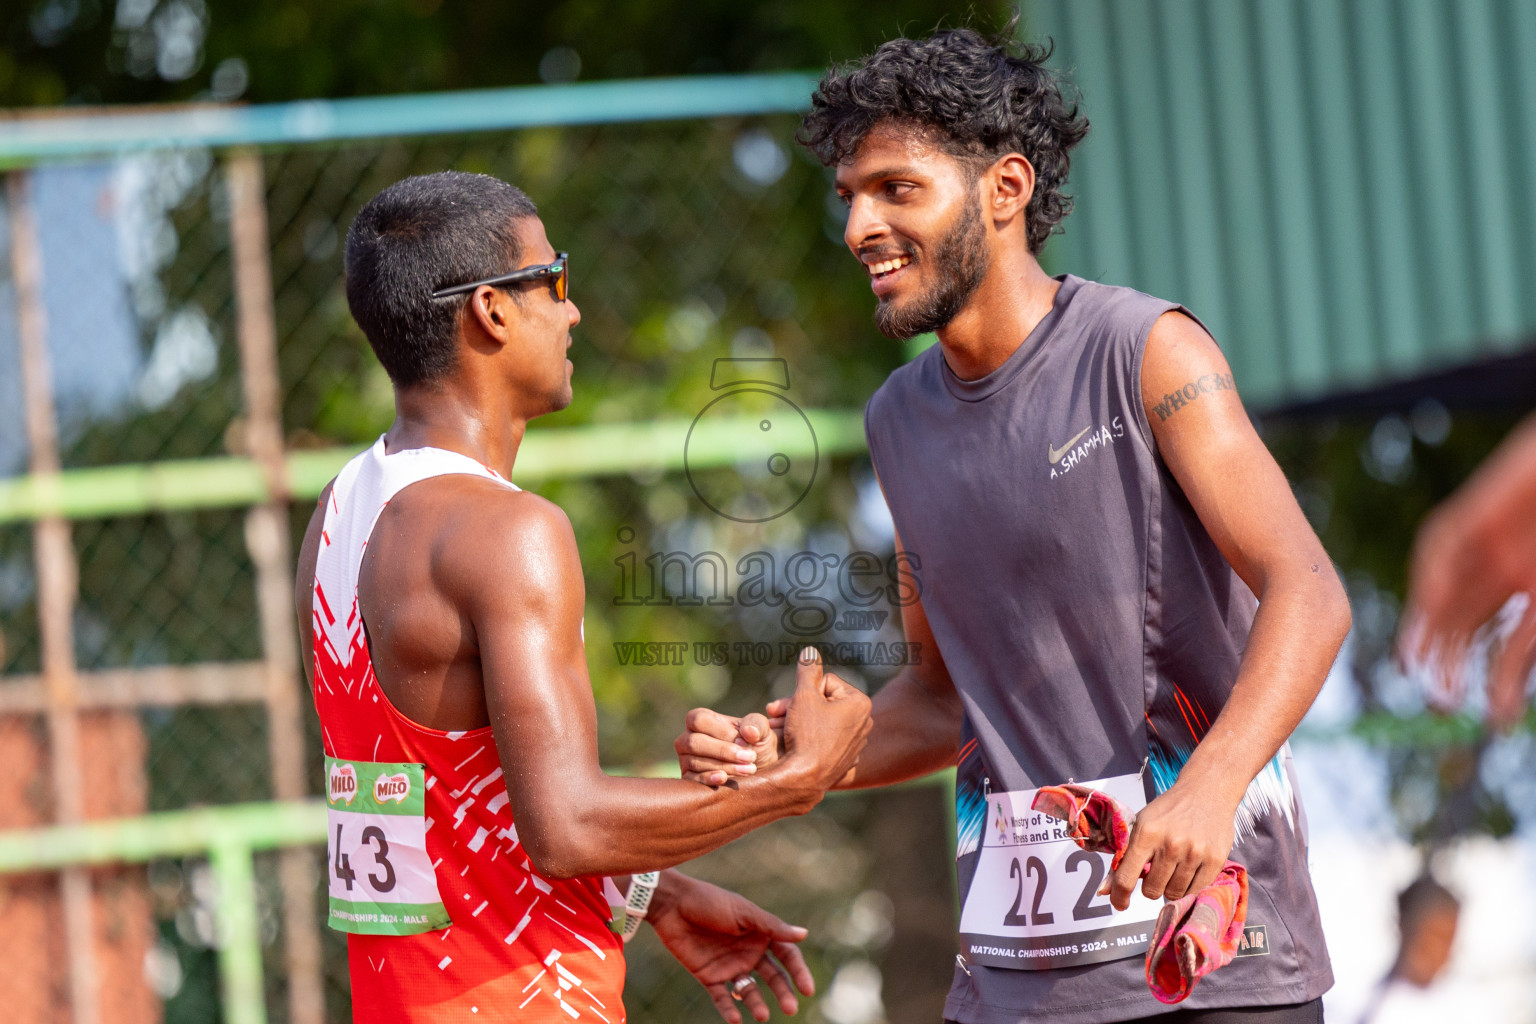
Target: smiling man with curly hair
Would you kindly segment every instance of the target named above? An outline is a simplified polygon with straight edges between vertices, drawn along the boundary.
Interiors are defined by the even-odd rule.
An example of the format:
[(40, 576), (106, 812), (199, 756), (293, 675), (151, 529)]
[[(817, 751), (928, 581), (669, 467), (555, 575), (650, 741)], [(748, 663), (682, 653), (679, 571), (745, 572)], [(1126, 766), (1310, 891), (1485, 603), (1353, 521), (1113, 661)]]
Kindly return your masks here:
[[(1305, 825), (1286, 742), (1319, 690), (1351, 621), (1341, 582), (1243, 408), (1230, 367), (1205, 327), (1179, 303), (1041, 268), (1040, 252), (1072, 208), (1065, 190), (1072, 151), (1089, 128), (1038, 47), (1014, 47), (962, 29), (888, 42), (867, 59), (829, 72), (816, 91), (800, 137), (834, 173), (848, 216), (844, 240), (871, 282), (879, 329), (895, 339), (936, 331), (939, 343), (893, 374), (867, 405), (866, 428), (871, 456), (896, 525), (897, 543), (920, 567), (921, 597), (901, 610), (906, 637), (923, 655), (877, 693), (871, 742), (842, 787), (884, 786), (957, 764), (958, 869), (962, 895), (960, 953), (945, 1015), (967, 1024), (1101, 1024), (1150, 1018), (1206, 1024), (1319, 1022), (1332, 974), (1307, 869)], [(1149, 993), (1142, 963), (1162, 901), (1201, 891), (1231, 858), (1246, 867), (1251, 890), (1238, 955), (1174, 1010)], [(1072, 782), (1104, 791), (1138, 813), (1122, 860), (1080, 850), (1048, 819), (1030, 810), (1037, 789)], [(685, 772), (716, 785), (738, 770), (727, 761), (732, 742), (758, 740), (761, 726), (698, 710), (678, 745)], [(774, 740), (761, 736), (758, 767), (771, 762)]]

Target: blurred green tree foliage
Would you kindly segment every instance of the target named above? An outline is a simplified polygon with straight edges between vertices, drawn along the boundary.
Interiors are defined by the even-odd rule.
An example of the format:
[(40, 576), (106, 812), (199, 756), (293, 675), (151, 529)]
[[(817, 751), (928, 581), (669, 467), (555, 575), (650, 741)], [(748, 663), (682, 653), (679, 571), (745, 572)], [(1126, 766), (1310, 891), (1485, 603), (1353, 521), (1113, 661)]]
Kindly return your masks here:
[[(776, 117), (310, 147), (268, 153), (265, 161), (289, 444), (365, 444), (389, 423), (390, 389), (349, 317), (340, 285), (340, 241), (360, 203), (401, 176), (449, 167), (493, 173), (525, 186), (539, 203), (554, 243), (573, 252), (573, 294), (585, 317), (575, 334), (576, 403), (541, 426), (693, 416), (711, 400), (710, 367), (721, 356), (770, 355), (786, 359), (799, 406), (859, 408), (903, 355), (872, 328), (868, 287), (840, 244), (840, 212), (829, 200), (826, 174), (793, 143), (794, 118)], [(859, 56), (887, 37), (965, 21), (999, 27), (1010, 13), (1002, 2), (962, 8), (931, 0), (898, 0), (877, 8), (793, 0), (765, 3), (563, 0), (542, 6), (481, 0), (292, 0), (17, 0), (0, 11), (0, 106), (225, 100), (264, 102), (640, 76), (805, 68)], [(872, 482), (864, 459), (824, 462), (810, 495), (789, 517), (750, 527), (709, 514), (680, 474), (550, 482), (535, 486), (567, 510), (578, 535), (588, 590), (586, 633), (606, 761), (629, 764), (665, 758), (684, 709), (700, 702), (744, 712), (785, 682), (785, 668), (732, 654), (726, 666), (697, 663), (693, 643), (798, 643), (783, 629), (782, 607), (749, 609), (678, 603), (616, 604), (626, 557), (642, 572), (651, 554), (718, 551), (732, 572), (743, 553), (772, 550), (781, 570), (797, 550), (844, 557), (862, 546), (885, 558), (889, 540), (866, 519)], [(1265, 435), (1349, 584), (1357, 617), (1355, 659), (1363, 712), (1409, 715), (1423, 706), (1388, 663), (1407, 554), (1419, 517), (1460, 483), (1513, 420), (1430, 408), (1383, 417), (1265, 422)], [(253, 657), (257, 640), (239, 516), (223, 512), (121, 519), (76, 529), (81, 558), (80, 660), (87, 667)], [(181, 169), (194, 182), (169, 211), (176, 247), (160, 274), (171, 311), (191, 303), (205, 312), (221, 344), (216, 372), (162, 404), (91, 425), (71, 441), (65, 463), (80, 466), (241, 451), (225, 216), (214, 164)], [(150, 714), (153, 806), (266, 797), (259, 716), (238, 709)], [(861, 888), (879, 883), (880, 864), (857, 846), (867, 806), (850, 801), (820, 818), (818, 846), (786, 826), (784, 847), (825, 849), (823, 860), (770, 876), (751, 843), (712, 870), (817, 930), (836, 933)], [(1507, 831), (1514, 815), (1506, 792), (1477, 771), (1488, 741), (1474, 738), (1437, 746), (1397, 742), (1390, 750), (1394, 805), (1405, 832), (1427, 840), (1466, 830)], [(30, 606), (8, 607), (6, 671), (35, 667)], [(614, 642), (680, 641), (690, 645), (681, 665), (622, 665)], [(821, 979), (839, 962), (878, 951), (864, 940), (817, 945), (811, 953)], [(929, 954), (916, 950), (911, 961), (887, 965), (887, 975), (915, 985)], [(0, 536), (0, 555), (27, 561), (24, 530)], [(839, 855), (836, 889), (805, 883)], [(296, 537), (311, 510), (294, 509)], [(889, 620), (877, 637), (897, 639)]]
[[(338, 241), (358, 204), (395, 176), (447, 166), (489, 171), (522, 183), (541, 203), (552, 234), (576, 254), (576, 296), (587, 314), (577, 340), (577, 403), (548, 425), (690, 415), (708, 401), (711, 360), (729, 354), (774, 354), (789, 360), (801, 405), (858, 406), (902, 356), (868, 327), (868, 297), (837, 246), (837, 211), (827, 209), (823, 174), (792, 142), (793, 118), (760, 121), (522, 132), (511, 138), (271, 154), (268, 165), (289, 427), (293, 444), (362, 443), (388, 423), (388, 388), (349, 320), (338, 287)], [(337, 0), (324, 4), (211, 0), (28, 0), (0, 12), (0, 103), (12, 106), (205, 100), (270, 101), (634, 76), (809, 67), (862, 54), (886, 37), (962, 20), (997, 27), (1011, 13), (1005, 3), (959, 9), (929, 0), (899, 0), (873, 16), (851, 5), (657, 1), (618, 5), (572, 0), (534, 9), (479, 0)], [(618, 559), (667, 549), (802, 544), (815, 535), (845, 547), (867, 473), (857, 460), (825, 471), (808, 502), (790, 519), (753, 532), (707, 516), (681, 478), (563, 482), (542, 488), (571, 512), (587, 564), (594, 683), (611, 714), (604, 747), (616, 761), (657, 756), (665, 727), (682, 704), (708, 699), (757, 701), (772, 673), (753, 668), (732, 681), (705, 666), (618, 666), (609, 644), (628, 639), (759, 640), (772, 623), (706, 608), (612, 605)], [(1406, 410), (1384, 418), (1269, 423), (1268, 437), (1331, 552), (1349, 577), (1358, 623), (1355, 657), (1365, 711), (1412, 711), (1385, 659), (1402, 592), (1404, 562), (1418, 518), (1457, 484), (1500, 437), (1511, 417), (1447, 415), (1444, 435), (1418, 430)], [(130, 611), (114, 612), (132, 565), (176, 565), (174, 535), (200, 532), (160, 521), (88, 527), (81, 539), (98, 557), (83, 564), (86, 665), (235, 656), (249, 650), (238, 586), (202, 594), (152, 570)], [(238, 445), (235, 363), (226, 344), (215, 379), (159, 408), (91, 429), (72, 446), (71, 465), (215, 453)], [(211, 175), (173, 211), (182, 252), (164, 270), (168, 293), (197, 301), (230, 336), (228, 283), (211, 270), (223, 250), (221, 211)], [(782, 166), (754, 181), (737, 152), (745, 139)], [(6, 661), (26, 668), (35, 652), (28, 637), (13, 635)], [(202, 532), (239, 545), (233, 521)], [(206, 622), (212, 607), (230, 608), (226, 623)]]
[[(710, 375), (717, 357), (770, 356), (785, 360), (797, 406), (858, 409), (903, 355), (874, 329), (865, 277), (840, 244), (841, 210), (829, 201), (827, 173), (795, 145), (793, 116), (521, 132), (273, 150), (264, 157), (286, 425), (290, 445), (367, 444), (392, 416), (389, 388), (345, 308), (339, 245), (358, 207), (381, 187), (405, 175), (450, 167), (492, 173), (523, 185), (538, 202), (554, 243), (573, 252), (573, 296), (585, 316), (575, 333), (576, 403), (536, 427), (696, 416), (716, 395)], [(559, 3), (543, 8), (495, 3), (233, 3), (226, 0), (44, 0), (1, 12), (0, 105), (37, 105), (231, 100), (253, 102), (528, 84), (591, 78), (818, 67), (865, 53), (886, 37), (961, 19), (999, 26), (1009, 14), (1003, 4), (959, 11), (942, 3), (902, 0), (879, 11), (814, 3)], [(892, 606), (879, 632), (786, 634), (782, 606), (687, 605), (678, 569), (650, 603), (619, 606), (621, 560), (718, 551), (734, 579), (741, 554), (770, 550), (780, 579), (797, 552), (842, 559), (861, 546), (886, 559), (889, 537), (861, 521), (873, 483), (864, 459), (823, 459), (810, 494), (791, 514), (763, 525), (742, 525), (709, 513), (680, 474), (534, 483), (569, 513), (582, 551), (587, 589), (586, 639), (607, 764), (665, 760), (685, 709), (701, 702), (745, 712), (786, 682), (779, 645), (804, 639), (899, 640)], [(92, 667), (253, 657), (258, 642), (238, 512), (129, 518), (81, 525), (81, 662)], [(243, 451), (226, 213), (218, 164), (194, 153), (166, 155), (149, 176), (189, 182), (166, 211), (168, 254), (157, 273), (165, 308), (139, 325), (146, 357), (155, 349), (165, 319), (188, 307), (201, 311), (219, 348), (216, 369), (152, 407), (141, 403), (70, 434), (64, 462), (73, 467)], [(938, 789), (921, 792), (918, 836), (875, 858), (860, 839), (879, 801), (913, 797), (849, 798), (696, 865), (700, 873), (747, 892), (815, 932), (808, 954), (823, 986), (843, 962), (878, 956), (891, 931), (872, 890), (914, 855), (947, 864)], [(260, 711), (238, 708), (149, 713), (151, 798), (155, 808), (268, 797)], [(890, 1019), (934, 1019), (948, 981), (948, 926), (883, 968), (901, 993)], [(710, 1020), (714, 1013), (689, 980), (638, 962), (632, 1008), (645, 1019)], [(32, 608), (21, 605), (8, 627), (7, 671), (35, 664)], [(622, 665), (615, 642), (684, 642), (681, 664)], [(834, 571), (791, 601), (842, 605)], [(198, 1019), (192, 983), (168, 1008), (168, 1020)], [(726, 665), (700, 664), (693, 643), (731, 644)], [(328, 935), (333, 997), (342, 1008), (345, 967)], [(25, 533), (14, 530), (0, 554), (26, 562)], [(734, 653), (739, 642), (770, 648), (768, 663)], [(293, 509), (295, 539), (311, 509)], [(869, 668), (865, 681), (875, 685), (890, 669)]]
[[(495, 173), (525, 187), (540, 204), (552, 238), (574, 253), (576, 297), (587, 317), (577, 332), (577, 400), (549, 425), (695, 415), (709, 400), (712, 361), (730, 355), (774, 355), (788, 360), (798, 405), (858, 408), (900, 358), (900, 350), (873, 332), (862, 277), (837, 244), (838, 213), (828, 209), (824, 172), (794, 144), (792, 117), (761, 121), (529, 131), (507, 136), (274, 152), (266, 166), (288, 428), (296, 445), (364, 444), (389, 423), (389, 387), (347, 315), (341, 290), (339, 242), (358, 206), (380, 187), (406, 174), (451, 167)], [(31, 0), (1, 14), (0, 104), (29, 105), (239, 100), (255, 102), (483, 87), (591, 78), (815, 67), (864, 54), (888, 36), (961, 20), (998, 28), (1011, 13), (1004, 3), (958, 8), (931, 0), (899, 0), (873, 16), (855, 7), (811, 3), (559, 3), (538, 7), (471, 0), (340, 0), (324, 4), (211, 0)], [(611, 602), (620, 527), (637, 531), (629, 549), (646, 558), (659, 527), (674, 527), (700, 511), (685, 479), (570, 481), (542, 488), (571, 512), (587, 560), (594, 684), (617, 724), (604, 753), (615, 761), (662, 756), (650, 728), (637, 728), (634, 716), (663, 694), (662, 720), (675, 722), (678, 702), (720, 697), (727, 680), (694, 664), (618, 672), (610, 640), (737, 640), (727, 616), (673, 605), (614, 608)], [(95, 425), (72, 443), (66, 463), (84, 465), (213, 454), (240, 448), (231, 294), (220, 268), (227, 243), (216, 169), (204, 166), (171, 213), (178, 249), (161, 274), (172, 309), (189, 301), (206, 313), (222, 341), (217, 374), (165, 404)], [(135, 523), (118, 545), (122, 556), (82, 562), (85, 614), (100, 614), (103, 650), (90, 652), (87, 664), (197, 660), (244, 651), (238, 626), (210, 630), (204, 621), (225, 594), (184, 592), (174, 601), (160, 579), (144, 582), (169, 610), (122, 592), (120, 572), (156, 527)], [(824, 467), (808, 503), (772, 528), (775, 543), (797, 546), (818, 522), (838, 531), (858, 498), (846, 465)], [(760, 546), (769, 531), (730, 539), (738, 548)], [(26, 664), (30, 643), (13, 644), (13, 664)], [(239, 543), (226, 527), (219, 546)]]
[[(253, 0), (13, 0), (0, 15), (0, 106), (169, 102), (218, 97), (262, 102), (500, 86), (564, 80), (812, 68), (863, 54), (888, 37), (963, 21), (996, 26), (1006, 17), (1004, 2), (947, 4), (939, 0), (896, 0), (878, 7), (799, 0), (741, 3), (724, 0), (644, 0), (622, 3), (576, 0), (537, 4), (510, 4), (489, 0)], [(236, 90), (240, 75), (221, 82), (216, 74), (229, 60), (243, 61), (245, 86)]]

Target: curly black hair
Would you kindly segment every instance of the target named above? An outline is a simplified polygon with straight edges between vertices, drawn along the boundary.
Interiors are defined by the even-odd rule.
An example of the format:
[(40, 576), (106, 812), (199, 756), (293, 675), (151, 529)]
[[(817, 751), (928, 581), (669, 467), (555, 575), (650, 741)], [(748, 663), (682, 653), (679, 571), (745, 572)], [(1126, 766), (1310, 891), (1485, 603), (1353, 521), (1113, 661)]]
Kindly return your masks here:
[(944, 29), (923, 40), (899, 38), (885, 42), (870, 57), (831, 69), (820, 82), (798, 138), (828, 167), (850, 160), (871, 130), (885, 121), (921, 130), (948, 153), (964, 161), (976, 175), (1005, 153), (1019, 152), (1029, 160), (1036, 173), (1036, 187), (1027, 208), (1027, 237), (1031, 252), (1037, 254), (1072, 208), (1072, 198), (1062, 191), (1068, 176), (1070, 150), (1086, 136), (1089, 122), (1077, 112), (1076, 93), (1044, 65), (1052, 53), (1052, 46), (1022, 45), (990, 40), (971, 28)]

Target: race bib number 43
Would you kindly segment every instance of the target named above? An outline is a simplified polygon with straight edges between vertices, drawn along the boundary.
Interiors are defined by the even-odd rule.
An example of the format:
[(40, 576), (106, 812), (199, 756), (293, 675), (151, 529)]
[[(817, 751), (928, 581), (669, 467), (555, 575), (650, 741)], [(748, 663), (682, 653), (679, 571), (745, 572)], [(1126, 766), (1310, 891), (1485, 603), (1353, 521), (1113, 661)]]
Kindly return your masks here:
[[(1065, 836), (1065, 823), (1030, 808), (1037, 790), (990, 794), (977, 866), (963, 906), (960, 925), (962, 950), (969, 962), (1026, 970), (1081, 965), (1145, 954), (1162, 901), (1147, 900), (1137, 889), (1126, 912), (1115, 912), (1108, 897), (1095, 894), (1108, 875), (1109, 855), (1083, 851)], [(1108, 793), (1134, 812), (1146, 804), (1140, 777), (1134, 774), (1082, 784)]]
[(409, 935), (445, 928), (451, 921), (440, 897), (434, 870), (425, 846), (425, 793), (423, 765), (353, 761), (327, 757), (329, 925), (339, 931), (362, 934)]

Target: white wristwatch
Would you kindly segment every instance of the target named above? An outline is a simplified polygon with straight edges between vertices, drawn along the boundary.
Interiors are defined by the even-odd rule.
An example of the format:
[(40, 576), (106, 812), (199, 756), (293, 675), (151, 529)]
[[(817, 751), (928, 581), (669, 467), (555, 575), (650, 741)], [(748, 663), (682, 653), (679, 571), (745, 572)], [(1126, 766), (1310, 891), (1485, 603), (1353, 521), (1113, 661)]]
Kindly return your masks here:
[(632, 875), (629, 886), (624, 909), (624, 917), (621, 933), (622, 942), (627, 942), (637, 933), (640, 925), (644, 918), (659, 881), (659, 870)]

